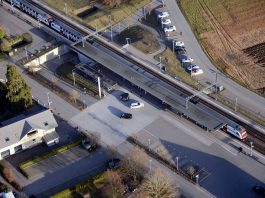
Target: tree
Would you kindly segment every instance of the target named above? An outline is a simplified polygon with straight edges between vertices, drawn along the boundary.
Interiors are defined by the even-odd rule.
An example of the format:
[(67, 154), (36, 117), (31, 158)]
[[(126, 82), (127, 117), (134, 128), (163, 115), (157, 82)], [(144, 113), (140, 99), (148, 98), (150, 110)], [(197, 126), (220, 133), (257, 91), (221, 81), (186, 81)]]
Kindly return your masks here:
[(173, 198), (180, 197), (180, 193), (178, 189), (171, 178), (168, 175), (164, 174), (162, 170), (160, 169), (156, 169), (152, 174), (147, 177), (142, 186), (142, 188), (147, 197), (154, 198)]
[(71, 95), (71, 96), (73, 99), (76, 104), (76, 100), (80, 97), (79, 93), (75, 90), (72, 90)]
[(0, 41), (5, 37), (6, 33), (3, 27), (0, 27)]
[(194, 167), (192, 165), (187, 168), (187, 172), (190, 176), (191, 178), (191, 180), (196, 171)]
[(58, 80), (58, 79), (53, 76), (52, 77), (51, 81), (53, 89), (56, 84)]
[(0, 50), (3, 52), (10, 52), (12, 49), (10, 42), (6, 39), (4, 39), (6, 38), (2, 39), (2, 41), (0, 45)]
[(30, 88), (17, 70), (15, 65), (7, 65), (7, 69), (6, 78), (7, 80), (6, 85), (7, 93), (6, 95), (7, 101), (12, 110), (18, 112), (22, 111), (32, 106), (32, 101), (31, 86)]
[(31, 43), (33, 39), (31, 34), (27, 33), (23, 33), (22, 35), (23, 39), (23, 41), (28, 42), (26, 43)]
[(122, 174), (127, 178), (132, 178), (136, 183), (137, 179), (141, 179), (148, 171), (148, 157), (146, 153), (141, 149), (137, 147), (135, 147), (131, 152), (127, 154), (125, 159), (122, 164), (121, 169)]
[(111, 197), (115, 198), (122, 197), (122, 195), (125, 190), (125, 186), (119, 173), (119, 172), (111, 170), (107, 170), (107, 173), (105, 178), (105, 182), (106, 186), (108, 186), (111, 192)]
[(108, 156), (111, 158), (112, 162), (117, 155), (118, 154), (117, 149), (114, 145), (110, 145), (112, 146), (108, 146), (106, 150), (107, 150), (107, 152)]

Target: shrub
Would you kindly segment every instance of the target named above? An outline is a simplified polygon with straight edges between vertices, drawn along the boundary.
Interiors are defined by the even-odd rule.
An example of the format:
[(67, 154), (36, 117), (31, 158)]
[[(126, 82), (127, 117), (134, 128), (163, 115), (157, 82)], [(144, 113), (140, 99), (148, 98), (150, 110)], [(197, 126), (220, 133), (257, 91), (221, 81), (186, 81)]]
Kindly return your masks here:
[(15, 180), (14, 179), (13, 173), (11, 169), (7, 167), (4, 167), (3, 172), (2, 173), (4, 178), (10, 183)]
[(8, 186), (5, 184), (0, 182), (0, 192), (7, 192), (8, 190)]
[(10, 52), (12, 50), (10, 42), (6, 39), (3, 39), (0, 45), (0, 50), (3, 52)]
[(0, 27), (0, 41), (4, 38), (6, 34), (4, 28)]
[(27, 33), (23, 33), (22, 36), (24, 42), (31, 43), (33, 39), (31, 34)]

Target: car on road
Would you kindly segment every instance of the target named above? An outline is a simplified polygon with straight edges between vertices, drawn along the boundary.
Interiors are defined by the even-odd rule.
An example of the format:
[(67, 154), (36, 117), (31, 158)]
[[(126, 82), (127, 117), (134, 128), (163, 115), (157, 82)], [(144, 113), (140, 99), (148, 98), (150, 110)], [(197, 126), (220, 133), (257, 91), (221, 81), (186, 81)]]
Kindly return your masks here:
[(175, 43), (175, 47), (176, 46), (184, 47), (184, 42), (182, 41), (176, 41)]
[(187, 58), (184, 58), (180, 61), (183, 63), (190, 63), (194, 61), (195, 60), (189, 57), (185, 57)]
[(130, 107), (131, 109), (135, 109), (139, 108), (144, 107), (144, 103), (136, 102), (132, 103), (131, 103)]
[(171, 24), (171, 20), (167, 18), (162, 18), (161, 20), (161, 24), (166, 25), (167, 25)]
[(129, 93), (124, 93), (120, 95), (120, 100), (124, 101), (128, 101), (129, 99)]
[(194, 65), (192, 64), (188, 66), (187, 69), (189, 71), (197, 69), (201, 69), (200, 68), (198, 65)]
[(168, 12), (163, 12), (157, 15), (159, 16), (156, 17), (160, 18), (164, 18), (169, 17), (169, 16)]
[(120, 167), (121, 164), (121, 160), (117, 158), (115, 158), (110, 160), (107, 162), (107, 165), (110, 170), (111, 169), (115, 169), (119, 167)]
[(174, 26), (167, 26), (169, 27), (165, 27), (164, 30), (165, 33), (170, 32), (176, 31), (176, 27)]
[(120, 116), (120, 118), (127, 119), (132, 119), (132, 114), (128, 113), (122, 113)]
[(85, 139), (81, 141), (81, 144), (83, 148), (89, 151), (91, 151), (95, 150), (97, 146), (95, 146), (97, 145), (92, 143), (87, 139)]
[(254, 186), (253, 189), (257, 194), (263, 195), (264, 198), (265, 196), (265, 188), (264, 188), (260, 186)]

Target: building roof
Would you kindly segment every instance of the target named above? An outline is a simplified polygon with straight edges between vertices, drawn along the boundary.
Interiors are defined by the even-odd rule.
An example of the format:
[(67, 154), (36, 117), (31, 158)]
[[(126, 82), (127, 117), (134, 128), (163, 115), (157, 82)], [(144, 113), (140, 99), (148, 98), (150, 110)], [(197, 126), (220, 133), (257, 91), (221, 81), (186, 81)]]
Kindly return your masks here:
[(32, 130), (37, 129), (49, 130), (50, 129), (56, 128), (58, 125), (52, 113), (49, 109), (40, 112), (15, 122), (7, 124), (0, 128), (0, 149), (1, 149), (16, 143), (20, 141), (26, 134)]

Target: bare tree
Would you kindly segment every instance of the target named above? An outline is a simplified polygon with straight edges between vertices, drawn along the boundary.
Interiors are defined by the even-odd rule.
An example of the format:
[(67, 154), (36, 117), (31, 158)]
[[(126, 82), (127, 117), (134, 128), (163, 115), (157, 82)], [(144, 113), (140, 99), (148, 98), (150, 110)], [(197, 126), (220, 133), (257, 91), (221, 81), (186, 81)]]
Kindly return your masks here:
[(71, 95), (71, 96), (73, 99), (76, 104), (76, 100), (80, 97), (79, 93), (75, 90), (72, 90)]
[(173, 198), (180, 197), (180, 193), (179, 190), (175, 184), (171, 177), (163, 173), (164, 172), (160, 169), (156, 169), (152, 174), (147, 177), (142, 186), (142, 188), (147, 197), (154, 198)]
[(108, 156), (111, 158), (112, 162), (117, 155), (118, 154), (117, 149), (114, 145), (110, 145), (112, 146), (108, 146), (107, 148), (107, 152)]
[(122, 196), (122, 195), (125, 190), (126, 189), (121, 177), (118, 171), (108, 170), (107, 169), (107, 174), (105, 178), (105, 185), (109, 187), (111, 192), (110, 192), (113, 198), (123, 197)]
[(52, 77), (51, 79), (52, 87), (54, 87), (58, 80), (58, 79), (53, 76)]
[(122, 164), (121, 170), (122, 174), (128, 178), (128, 177), (133, 178), (134, 182), (135, 181), (144, 175), (148, 172), (148, 157), (146, 153), (141, 149), (137, 147), (135, 147), (131, 152), (127, 154), (125, 159)]
[(40, 69), (39, 66), (38, 67), (35, 63), (31, 63), (28, 67), (27, 69), (30, 73), (35, 74), (37, 70), (38, 71)]

